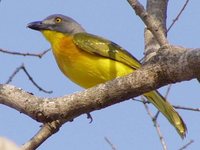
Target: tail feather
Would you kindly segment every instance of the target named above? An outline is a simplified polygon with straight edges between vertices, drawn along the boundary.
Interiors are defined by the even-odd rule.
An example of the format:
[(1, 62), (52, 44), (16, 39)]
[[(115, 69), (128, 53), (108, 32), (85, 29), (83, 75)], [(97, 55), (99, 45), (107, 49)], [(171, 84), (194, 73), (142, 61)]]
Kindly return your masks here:
[(156, 91), (153, 91), (149, 92), (144, 94), (144, 95), (148, 100), (150, 102), (164, 115), (175, 128), (181, 137), (182, 138), (184, 138), (186, 136), (187, 128), (184, 122), (180, 116), (175, 110), (171, 104), (160, 94)]

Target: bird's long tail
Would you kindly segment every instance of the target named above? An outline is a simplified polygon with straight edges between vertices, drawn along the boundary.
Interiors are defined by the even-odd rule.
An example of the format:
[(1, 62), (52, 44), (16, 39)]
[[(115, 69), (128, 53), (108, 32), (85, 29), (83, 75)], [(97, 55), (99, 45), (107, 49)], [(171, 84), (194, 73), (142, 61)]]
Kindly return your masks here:
[(187, 130), (187, 128), (184, 122), (180, 116), (175, 110), (171, 104), (160, 94), (156, 91), (152, 91), (150, 92), (144, 94), (144, 95), (148, 100), (150, 102), (164, 115), (175, 128), (181, 137), (182, 138), (184, 138), (186, 134)]

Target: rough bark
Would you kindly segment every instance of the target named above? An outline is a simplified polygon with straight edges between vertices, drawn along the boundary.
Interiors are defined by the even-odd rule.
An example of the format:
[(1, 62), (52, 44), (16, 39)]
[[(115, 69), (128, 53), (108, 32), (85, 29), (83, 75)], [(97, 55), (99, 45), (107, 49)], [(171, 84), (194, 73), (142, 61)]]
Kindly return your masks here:
[(126, 100), (133, 97), (140, 95), (144, 93), (161, 87), (168, 84), (189, 80), (196, 78), (200, 75), (200, 49), (187, 49), (179, 47), (175, 47), (171, 46), (170, 49), (163, 49), (145, 65), (140, 69), (129, 75), (125, 77), (119, 78), (86, 90), (84, 91), (61, 97), (57, 98), (40, 98), (24, 91), (23, 90), (10, 85), (0, 85), (0, 103), (6, 105), (15, 109), (25, 114), (38, 121), (42, 122), (46, 122), (59, 119), (64, 119), (68, 121), (82, 114), (101, 109), (109, 106)]

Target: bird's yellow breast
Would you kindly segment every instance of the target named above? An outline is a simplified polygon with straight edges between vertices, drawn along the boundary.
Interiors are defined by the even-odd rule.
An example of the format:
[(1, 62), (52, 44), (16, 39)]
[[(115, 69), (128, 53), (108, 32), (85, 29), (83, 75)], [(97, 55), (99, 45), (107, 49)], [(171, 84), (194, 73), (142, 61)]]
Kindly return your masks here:
[(52, 31), (43, 31), (42, 33), (51, 44), (54, 56), (55, 56), (58, 65), (61, 71), (70, 79), (77, 84), (85, 88), (88, 88), (96, 85), (100, 83), (103, 83), (109, 80), (111, 80), (117, 77), (123, 76), (133, 72), (132, 68), (120, 62), (94, 54), (91, 54), (79, 48), (74, 44), (73, 40), (73, 36), (66, 35), (58, 32)]

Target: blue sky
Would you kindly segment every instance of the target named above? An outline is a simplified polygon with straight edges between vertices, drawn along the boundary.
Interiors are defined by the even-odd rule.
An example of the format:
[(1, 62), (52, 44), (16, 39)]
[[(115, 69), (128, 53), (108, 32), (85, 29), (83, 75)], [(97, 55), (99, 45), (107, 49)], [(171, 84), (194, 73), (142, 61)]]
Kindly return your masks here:
[[(0, 48), (7, 49), (13, 51), (36, 53), (48, 49), (50, 46), (40, 33), (26, 28), (26, 25), (30, 22), (40, 20), (52, 14), (58, 13), (70, 16), (79, 22), (88, 32), (105, 37), (117, 43), (132, 53), (136, 58), (141, 59), (143, 55), (144, 44), (143, 37), (144, 24), (136, 15), (126, 0), (95, 0), (91, 1), (87, 0), (84, 1), (80, 0), (60, 0), (54, 1), (42, 0), (26, 1), (28, 0), (14, 1), (7, 1), (3, 0), (0, 4), (0, 17), (1, 21), (0, 28)], [(110, 146), (105, 142), (104, 137), (108, 137), (118, 150), (143, 149), (161, 149), (161, 145), (153, 125), (142, 104), (137, 102), (127, 101), (122, 103), (97, 111), (91, 113), (94, 120), (90, 125), (85, 115), (80, 116), (70, 123), (63, 125), (59, 132), (47, 140), (44, 144), (40, 146), (39, 150), (68, 149), (76, 150), (83, 149), (93, 150), (98, 149), (111, 150)], [(33, 93), (38, 96), (43, 97), (57, 97), (83, 90), (83, 89), (71, 82), (61, 73), (56, 64), (51, 51), (42, 58), (15, 56), (0, 53), (0, 83), (4, 83), (16, 68), (23, 63), (36, 82), (45, 89), (49, 90), (53, 90), (53, 94), (46, 94), (38, 90), (28, 79), (22, 71), (16, 76), (11, 84)], [(30, 139), (39, 129), (41, 124), (18, 112), (5, 106), (0, 105), (0, 135), (8, 138), (20, 145)], [(200, 25), (199, 19), (200, 9), (199, 10), (200, 1), (195, 0), (190, 2), (186, 9), (179, 20), (171, 30), (168, 35), (169, 41), (173, 44), (180, 45), (191, 48), (200, 47), (199, 41)], [(178, 149), (193, 138), (194, 142), (189, 149), (198, 149), (200, 146), (200, 130), (199, 123), (200, 119), (199, 112), (195, 112), (178, 110), (186, 123), (188, 128), (187, 138), (183, 141), (164, 117), (160, 115), (158, 119), (164, 136), (169, 149)], [(196, 108), (200, 107), (200, 88), (199, 83), (195, 80), (184, 82), (173, 85), (168, 99), (172, 104)], [(168, 12), (168, 25), (170, 24), (183, 5), (184, 1), (170, 1)], [(166, 91), (166, 87), (159, 90), (164, 94)], [(153, 106), (150, 106), (153, 112), (156, 112)]]

